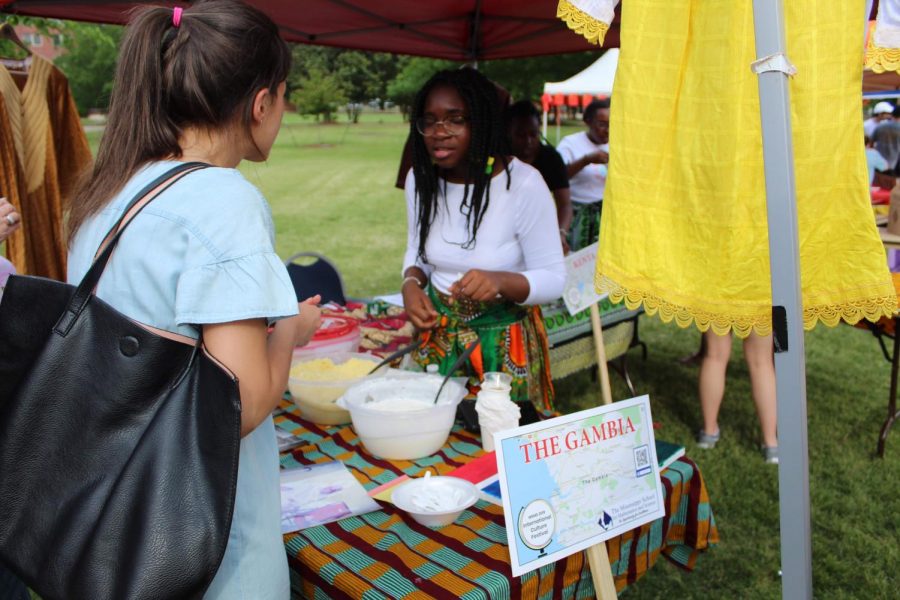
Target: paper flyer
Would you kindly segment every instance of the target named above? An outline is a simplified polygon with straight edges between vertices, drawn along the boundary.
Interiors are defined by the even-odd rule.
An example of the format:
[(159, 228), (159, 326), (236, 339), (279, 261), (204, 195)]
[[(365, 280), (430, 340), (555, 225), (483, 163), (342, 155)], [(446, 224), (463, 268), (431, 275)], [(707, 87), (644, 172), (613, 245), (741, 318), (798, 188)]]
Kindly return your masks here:
[(362, 485), (357, 481), (343, 463), (336, 461), (281, 471), (281, 505), (282, 509), (281, 528), (283, 534), (297, 531), (313, 526), (332, 522), (350, 516), (363, 514), (380, 509), (379, 505), (369, 497)]

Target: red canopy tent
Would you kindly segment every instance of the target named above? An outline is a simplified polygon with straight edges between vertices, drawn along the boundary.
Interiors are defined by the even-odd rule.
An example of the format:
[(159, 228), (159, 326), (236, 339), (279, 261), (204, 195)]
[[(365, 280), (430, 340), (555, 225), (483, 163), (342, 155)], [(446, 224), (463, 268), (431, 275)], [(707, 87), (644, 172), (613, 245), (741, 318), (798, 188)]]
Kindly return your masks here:
[[(278, 23), (287, 41), (345, 48), (424, 56), (462, 61), (511, 58), (564, 53), (598, 49), (581, 36), (573, 34), (556, 15), (558, 0), (383, 0), (375, 3), (370, 0), (246, 0), (267, 13)], [(143, 4), (163, 4), (188, 6), (189, 2), (127, 2), (112, 0), (0, 0), (0, 11), (15, 14), (107, 23), (124, 23), (128, 10)], [(619, 46), (619, 28), (616, 20), (606, 37), (605, 47)]]

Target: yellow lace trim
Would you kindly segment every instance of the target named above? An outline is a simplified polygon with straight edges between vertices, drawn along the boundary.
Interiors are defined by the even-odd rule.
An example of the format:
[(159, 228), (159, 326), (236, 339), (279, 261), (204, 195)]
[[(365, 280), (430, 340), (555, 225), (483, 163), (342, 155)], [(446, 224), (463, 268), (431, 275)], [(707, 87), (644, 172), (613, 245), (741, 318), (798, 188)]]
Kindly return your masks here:
[[(598, 273), (595, 278), (595, 287), (599, 293), (608, 292), (612, 302), (623, 302), (632, 311), (643, 305), (645, 310), (650, 316), (658, 314), (661, 320), (667, 323), (674, 320), (679, 327), (687, 328), (694, 324), (703, 332), (711, 328), (717, 335), (726, 335), (732, 331), (740, 338), (746, 338), (752, 331), (762, 336), (772, 334), (771, 310), (755, 315), (729, 315), (704, 311), (671, 303), (659, 297), (640, 290), (625, 288), (608, 277)], [(837, 305), (824, 305), (805, 308), (803, 312), (804, 328), (811, 331), (819, 321), (833, 328), (842, 320), (852, 324), (864, 318), (876, 322), (879, 318), (892, 316), (897, 309), (898, 300), (896, 294), (887, 296), (879, 296)]]
[(881, 47), (870, 44), (866, 50), (864, 65), (867, 68), (877, 73), (900, 71), (900, 48), (889, 48)]
[(563, 21), (570, 29), (586, 38), (590, 42), (598, 45), (602, 45), (610, 25), (593, 17), (582, 11), (567, 0), (559, 0), (557, 12), (557, 17)]

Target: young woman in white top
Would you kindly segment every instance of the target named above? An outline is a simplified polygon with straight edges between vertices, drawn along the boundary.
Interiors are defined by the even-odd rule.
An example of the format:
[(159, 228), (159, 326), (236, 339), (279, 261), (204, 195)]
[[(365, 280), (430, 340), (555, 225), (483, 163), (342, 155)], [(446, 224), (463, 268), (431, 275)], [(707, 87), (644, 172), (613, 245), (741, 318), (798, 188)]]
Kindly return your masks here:
[(467, 68), (437, 72), (418, 94), (411, 116), (413, 139), (413, 167), (406, 181), (408, 240), (404, 264), (402, 291), (406, 310), (425, 342), (415, 356), (420, 365), (437, 364), (445, 375), (457, 357), (471, 344), (480, 342), (463, 369), (473, 391), (486, 371), (508, 372), (513, 378), (512, 397), (521, 403), (530, 400), (539, 408), (551, 408), (553, 393), (549, 372), (546, 336), (538, 304), (560, 297), (566, 274), (554, 201), (538, 170), (508, 155), (503, 116), (494, 84), (475, 70)]

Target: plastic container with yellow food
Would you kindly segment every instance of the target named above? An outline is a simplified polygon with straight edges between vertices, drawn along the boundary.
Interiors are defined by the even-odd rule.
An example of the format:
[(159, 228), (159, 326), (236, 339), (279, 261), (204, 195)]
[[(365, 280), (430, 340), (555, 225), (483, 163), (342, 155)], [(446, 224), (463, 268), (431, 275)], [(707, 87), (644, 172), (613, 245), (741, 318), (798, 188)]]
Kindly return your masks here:
[(368, 375), (381, 359), (371, 354), (348, 352), (333, 355), (296, 361), (292, 363), (288, 384), (289, 391), (303, 418), (317, 424), (330, 425), (346, 424), (351, 421), (350, 413), (334, 403), (350, 386), (378, 374)]

